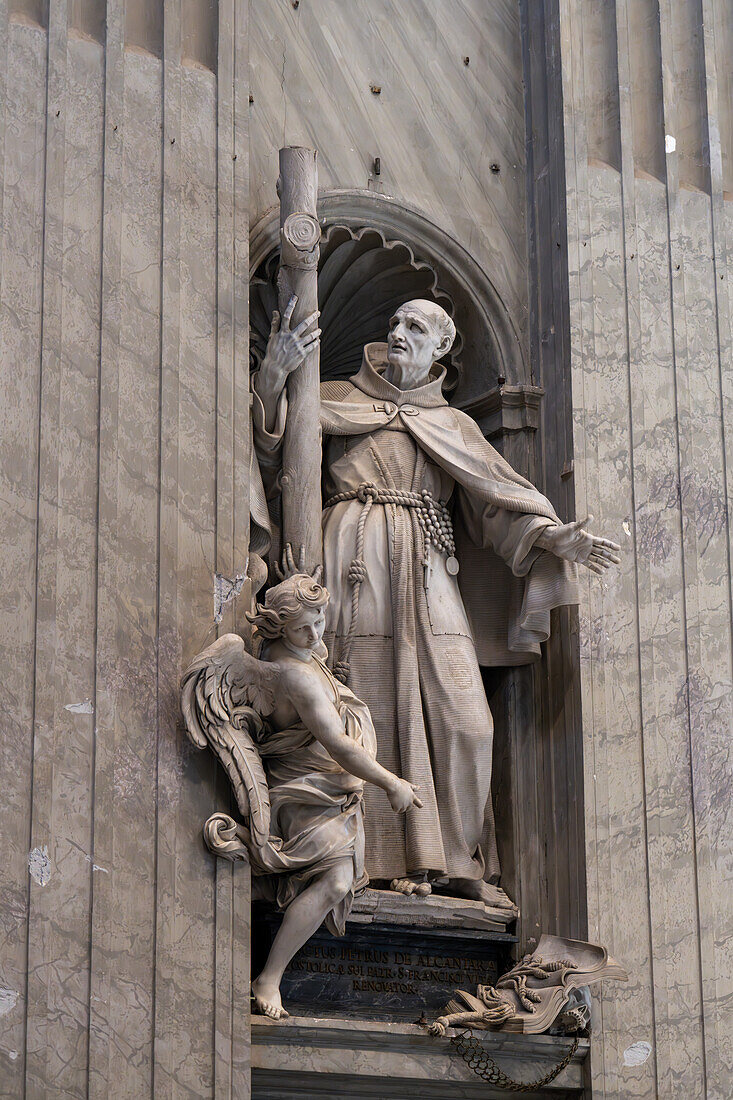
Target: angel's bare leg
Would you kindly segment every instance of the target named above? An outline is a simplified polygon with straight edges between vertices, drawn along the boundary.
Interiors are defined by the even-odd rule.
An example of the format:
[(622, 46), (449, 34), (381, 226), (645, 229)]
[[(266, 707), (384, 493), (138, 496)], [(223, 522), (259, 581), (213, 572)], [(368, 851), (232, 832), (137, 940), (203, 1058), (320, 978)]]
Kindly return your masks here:
[(344, 859), (325, 872), (294, 900), (286, 910), (280, 927), (272, 945), (266, 964), (259, 976), (251, 985), (256, 1010), (274, 1019), (278, 1019), (287, 1014), (282, 1006), (279, 988), (285, 968), (296, 953), (319, 927), (328, 913), (353, 888), (354, 872), (352, 859)]

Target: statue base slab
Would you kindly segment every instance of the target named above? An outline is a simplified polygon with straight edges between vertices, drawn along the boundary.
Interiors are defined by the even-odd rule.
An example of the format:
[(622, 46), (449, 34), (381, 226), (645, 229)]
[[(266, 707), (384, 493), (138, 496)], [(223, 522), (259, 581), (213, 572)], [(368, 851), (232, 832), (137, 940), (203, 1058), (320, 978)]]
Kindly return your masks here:
[[(423, 1012), (433, 1017), (441, 1013), (456, 988), (474, 990), (478, 984), (493, 984), (511, 965), (510, 951), (517, 938), (507, 929), (511, 915), (495, 916), (502, 910), (487, 910), (481, 903), (441, 897), (408, 897), (388, 891), (368, 890), (356, 899), (343, 938), (334, 938), (323, 926), (290, 962), (280, 987), (284, 1004), (291, 1014), (322, 1014), (326, 1009), (341, 1016), (390, 1020), (417, 1020)], [(261, 968), (280, 922), (280, 915), (258, 904), (253, 911), (253, 975)]]
[(356, 924), (381, 923), (400, 926), (409, 926), (438, 929), (487, 931), (500, 933), (510, 931), (517, 917), (511, 910), (489, 907), (481, 902), (433, 894), (423, 897), (414, 894), (409, 896), (393, 891), (368, 888), (355, 898), (349, 922)]
[[(329, 1016), (313, 1013), (276, 1022), (260, 1016), (252, 1016), (252, 1078), (255, 1095), (262, 1100), (314, 1097), (336, 1100), (345, 1097), (379, 1100), (398, 1096), (402, 1100), (443, 1100), (446, 1096), (485, 1100), (510, 1096), (479, 1079), (458, 1054), (449, 1037), (433, 1038), (422, 1028), (406, 1022), (386, 1022), (382, 1020), (343, 1020), (329, 1010)], [(571, 1039), (547, 1035), (531, 1036), (476, 1032), (477, 1040), (501, 1070), (520, 1082), (537, 1081), (566, 1055)], [(524, 1094), (530, 1099), (587, 1096), (585, 1067), (590, 1041), (582, 1038), (570, 1063), (550, 1085)]]

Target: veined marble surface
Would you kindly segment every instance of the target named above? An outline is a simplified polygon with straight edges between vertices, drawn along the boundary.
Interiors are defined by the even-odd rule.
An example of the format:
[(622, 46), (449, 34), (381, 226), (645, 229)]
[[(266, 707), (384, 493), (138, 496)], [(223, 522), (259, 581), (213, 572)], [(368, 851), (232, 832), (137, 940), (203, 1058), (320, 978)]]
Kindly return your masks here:
[[(726, 72), (723, 9), (717, 3), (644, 5), (618, 0), (602, 81), (588, 60), (603, 26), (599, 8), (564, 0), (561, 7), (564, 90), (577, 514), (591, 507), (604, 530), (616, 530), (626, 541), (625, 565), (603, 585), (587, 583), (581, 605), (581, 632), (589, 932), (627, 966), (633, 979), (625, 989), (604, 987), (597, 1002), (596, 1048), (593, 1055), (594, 1096), (727, 1098), (733, 1078), (733, 1026), (728, 1008), (733, 990), (733, 777), (730, 754), (733, 699), (731, 665), (731, 471), (730, 186), (722, 172), (729, 135), (718, 128)], [(618, 127), (615, 163), (604, 163), (599, 150), (612, 147), (599, 129)], [(598, 83), (611, 90), (605, 114), (598, 106)]]
[[(2, 870), (0, 1095), (128, 1097), (248, 1093), (249, 880), (245, 869), (217, 868), (200, 840), (201, 821), (226, 797), (212, 766), (187, 755), (178, 730), (178, 677), (186, 662), (214, 632), (213, 574), (246, 571), (248, 462), (241, 457), (248, 431), (246, 298), (235, 294), (235, 278), (247, 285), (246, 151), (247, 147), (246, 66), (246, 25), (247, 5), (240, 0), (220, 2), (222, 86), (190, 33), (193, 10), (210, 25), (213, 8), (199, 2), (166, 11), (164, 38), (153, 44), (155, 18), (125, 42), (135, 5), (108, 0), (104, 35), (96, 4), (17, 5), (0, 0), (0, 359), (0, 496), (7, 511), (0, 526), (0, 645), (9, 675), (10, 727), (2, 740), (3, 830), (9, 849)], [(222, 626), (231, 630), (236, 612), (229, 606)]]
[[(448, 3), (419, 0), (373, 0), (357, 6), (337, 0), (298, 4), (251, 0), (251, 165), (250, 214), (253, 225), (277, 200), (274, 189), (279, 146), (303, 144), (318, 149), (319, 188), (367, 188), (414, 205), (459, 241), (490, 276), (504, 302), (526, 357), (527, 343), (527, 242), (526, 238), (525, 135), (519, 5), (508, 0), (452, 0)], [(374, 158), (380, 158), (380, 175), (375, 175)]]

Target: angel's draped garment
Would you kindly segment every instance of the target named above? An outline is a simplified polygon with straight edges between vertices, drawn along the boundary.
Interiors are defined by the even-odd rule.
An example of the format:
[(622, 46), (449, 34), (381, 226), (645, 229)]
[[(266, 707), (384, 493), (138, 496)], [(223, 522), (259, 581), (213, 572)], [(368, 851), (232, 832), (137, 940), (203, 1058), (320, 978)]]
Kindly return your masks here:
[[(274, 900), (282, 911), (316, 878), (335, 864), (347, 859), (353, 862), (354, 873), (352, 890), (327, 916), (326, 925), (334, 935), (343, 935), (355, 892), (366, 884), (363, 798), (364, 784), (362, 780), (346, 772), (314, 737), (301, 721), (285, 729), (276, 731), (266, 727), (257, 744), (267, 777), (271, 810), (270, 829), (272, 850), (268, 854), (280, 873), (268, 874), (272, 867), (258, 867), (255, 854), (252, 858), (257, 894)], [(376, 754), (376, 737), (368, 708), (348, 687), (340, 683), (318, 657), (314, 657), (321, 668), (347, 736), (360, 745), (374, 758)]]
[[(420, 387), (402, 391), (381, 376), (386, 364), (386, 344), (367, 344), (361, 371), (350, 380), (321, 383), (321, 422), (324, 439), (323, 501), (358, 490), (364, 483), (384, 490), (429, 491), (451, 511), (460, 570), (457, 578), (446, 570), (446, 555), (430, 548), (430, 573), (424, 571), (425, 547), (416, 509), (396, 503), (374, 504), (365, 519), (359, 606), (349, 664), (349, 685), (369, 705), (377, 736), (377, 758), (382, 765), (418, 786), (423, 806), (397, 818), (380, 788), (366, 786), (367, 871), (372, 879), (386, 879), (425, 871), (432, 878), (499, 878), (491, 794), (493, 726), (479, 667), (518, 665), (536, 659), (549, 633), (551, 608), (577, 601), (576, 568), (534, 545), (545, 527), (560, 523), (549, 501), (502, 459), (467, 415), (449, 406), (442, 393), (443, 371)], [(330, 594), (325, 637), (332, 665), (340, 660), (351, 623), (353, 590), (349, 575), (364, 505), (357, 497), (323, 508), (324, 580)], [(277, 506), (276, 478), (287, 411), (287, 395), (281, 395), (275, 427), (266, 432), (263, 407), (255, 392), (253, 407), (254, 438), (263, 480), (252, 470), (253, 551), (266, 552), (270, 519)]]

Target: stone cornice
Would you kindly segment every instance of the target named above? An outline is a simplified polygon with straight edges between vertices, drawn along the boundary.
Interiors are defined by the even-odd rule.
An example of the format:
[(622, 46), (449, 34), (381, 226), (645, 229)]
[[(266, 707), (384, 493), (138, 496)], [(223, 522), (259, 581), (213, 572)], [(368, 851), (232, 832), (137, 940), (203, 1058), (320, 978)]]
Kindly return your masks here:
[(524, 430), (536, 431), (540, 423), (540, 406), (544, 391), (541, 387), (526, 385), (502, 385), (485, 392), (461, 407), (463, 411), (475, 419), (487, 439)]

